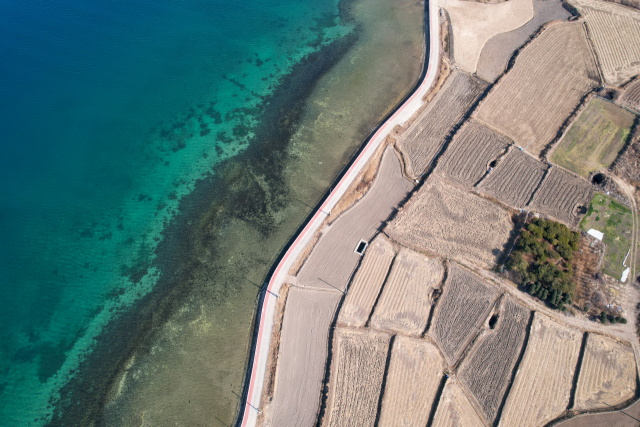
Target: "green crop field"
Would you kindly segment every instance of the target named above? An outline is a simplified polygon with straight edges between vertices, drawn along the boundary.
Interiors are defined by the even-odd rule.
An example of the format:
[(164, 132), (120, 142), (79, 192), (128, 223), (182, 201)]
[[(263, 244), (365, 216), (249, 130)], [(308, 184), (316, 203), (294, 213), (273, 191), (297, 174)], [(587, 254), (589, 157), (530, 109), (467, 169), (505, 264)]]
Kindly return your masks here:
[(551, 156), (551, 161), (584, 177), (588, 177), (591, 172), (609, 167), (623, 147), (628, 137), (636, 115), (614, 104), (599, 98), (593, 98), (573, 124)]
[[(605, 254), (604, 264), (602, 271), (612, 277), (619, 280), (625, 268), (623, 262), (631, 246), (632, 236), (632, 213), (629, 208), (611, 198), (600, 193), (596, 193), (591, 202), (588, 212), (580, 223), (580, 227), (586, 231), (592, 228), (604, 233), (604, 242), (607, 246)], [(627, 266), (631, 263), (627, 260)]]

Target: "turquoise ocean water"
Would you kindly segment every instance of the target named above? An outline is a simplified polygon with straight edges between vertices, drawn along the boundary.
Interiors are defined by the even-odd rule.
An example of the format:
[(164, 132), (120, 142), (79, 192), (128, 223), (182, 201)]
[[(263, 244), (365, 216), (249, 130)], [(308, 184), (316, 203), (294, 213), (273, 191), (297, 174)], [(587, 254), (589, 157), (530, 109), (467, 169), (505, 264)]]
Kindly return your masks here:
[(0, 0), (0, 293), (0, 424), (7, 426), (47, 424), (54, 412), (57, 393), (75, 373), (81, 360), (91, 353), (94, 339), (113, 318), (152, 290), (162, 272), (155, 268), (148, 269), (166, 226), (178, 212), (179, 201), (193, 190), (196, 180), (213, 172), (216, 164), (241, 154), (250, 145), (270, 93), (301, 59), (353, 30), (338, 20), (337, 0), (223, 1), (219, 0), (147, 1)]

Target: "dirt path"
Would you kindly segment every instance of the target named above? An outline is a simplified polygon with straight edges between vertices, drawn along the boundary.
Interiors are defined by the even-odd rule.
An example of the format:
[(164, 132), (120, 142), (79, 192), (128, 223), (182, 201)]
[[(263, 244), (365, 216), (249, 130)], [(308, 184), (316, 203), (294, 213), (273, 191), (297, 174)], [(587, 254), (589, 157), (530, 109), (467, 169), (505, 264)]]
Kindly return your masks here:
[(413, 183), (403, 177), (401, 163), (395, 151), (390, 147), (385, 150), (378, 173), (369, 191), (363, 198), (329, 226), (304, 264), (298, 276), (298, 284), (302, 287), (308, 287), (344, 290), (361, 257), (355, 250), (361, 240), (368, 242), (372, 239), (384, 223), (391, 215), (400, 202), (407, 197), (408, 193), (413, 187)]

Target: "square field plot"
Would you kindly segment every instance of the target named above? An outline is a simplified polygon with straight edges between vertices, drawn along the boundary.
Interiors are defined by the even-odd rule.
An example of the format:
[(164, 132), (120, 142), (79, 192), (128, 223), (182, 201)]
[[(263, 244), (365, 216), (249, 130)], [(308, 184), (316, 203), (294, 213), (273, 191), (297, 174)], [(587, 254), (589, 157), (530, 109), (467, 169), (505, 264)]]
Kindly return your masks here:
[[(623, 271), (627, 268), (623, 263), (627, 254), (631, 247), (633, 226), (632, 223), (632, 213), (630, 209), (612, 198), (600, 193), (596, 193), (591, 201), (587, 215), (584, 217), (580, 224), (580, 228), (586, 231), (590, 229), (595, 229), (604, 233), (603, 241), (607, 245), (604, 259), (603, 272), (616, 279), (620, 279)], [(630, 265), (629, 261), (625, 264)]]
[(600, 98), (593, 98), (579, 116), (554, 150), (551, 157), (551, 161), (586, 178), (593, 172), (603, 168), (608, 168), (616, 158), (619, 152), (623, 147), (629, 135), (635, 119), (635, 115), (626, 110)]
[(469, 262), (490, 268), (499, 262), (508, 242), (513, 226), (509, 213), (498, 204), (432, 177), (423, 186), (411, 199), (385, 231), (389, 237), (398, 242), (414, 249)]

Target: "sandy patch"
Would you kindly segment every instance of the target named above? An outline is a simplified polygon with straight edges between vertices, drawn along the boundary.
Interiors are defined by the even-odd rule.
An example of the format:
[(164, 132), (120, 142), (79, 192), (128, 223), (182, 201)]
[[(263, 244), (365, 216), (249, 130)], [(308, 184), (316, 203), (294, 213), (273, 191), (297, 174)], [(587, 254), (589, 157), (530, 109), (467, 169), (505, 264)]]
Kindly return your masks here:
[(471, 404), (458, 381), (454, 377), (450, 377), (447, 381), (437, 408), (433, 423), (433, 427), (485, 427), (484, 423)]

